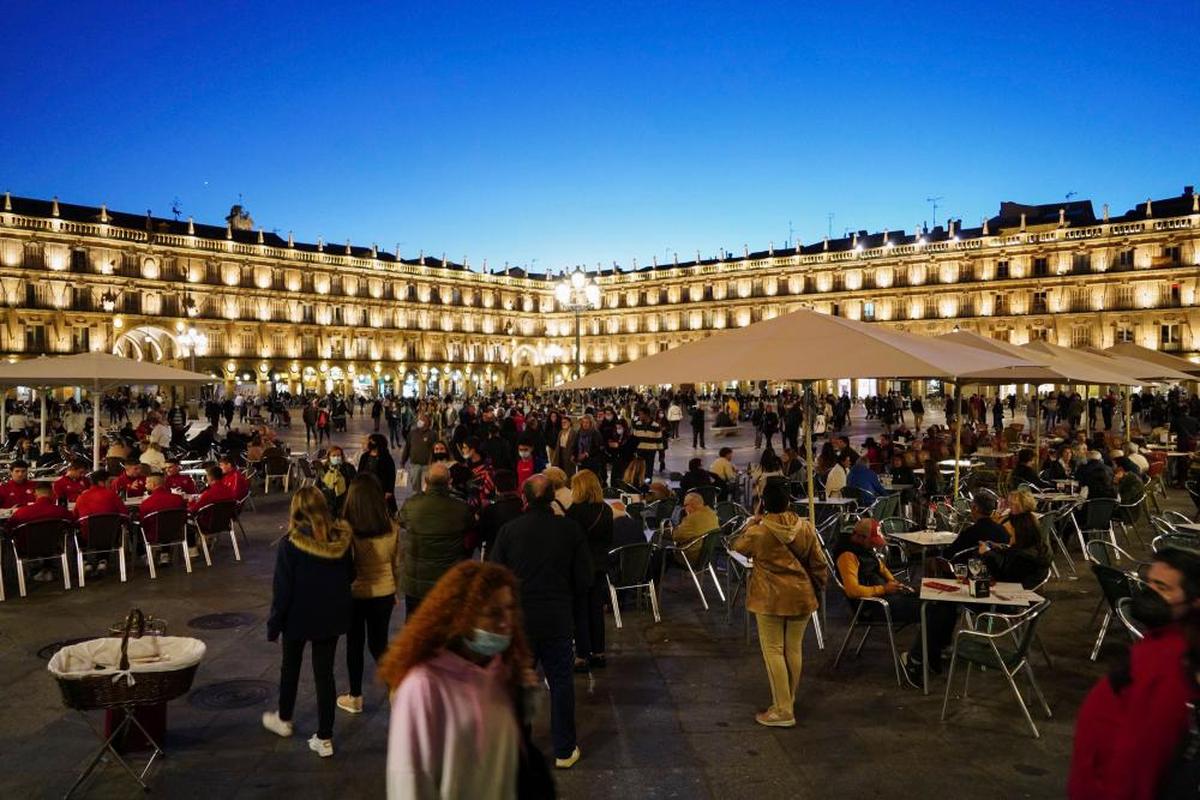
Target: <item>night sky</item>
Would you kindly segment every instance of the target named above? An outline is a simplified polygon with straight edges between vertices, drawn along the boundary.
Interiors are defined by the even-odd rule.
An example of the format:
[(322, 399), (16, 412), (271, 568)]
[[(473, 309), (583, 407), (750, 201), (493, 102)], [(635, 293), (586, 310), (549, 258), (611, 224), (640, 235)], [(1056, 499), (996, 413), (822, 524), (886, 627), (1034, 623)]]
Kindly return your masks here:
[(1196, 49), (1200, 2), (916, 4), (768, 3), (278, 3), (36, 3), (13, 0), (1, 10), (0, 190), (169, 217), (173, 204), (199, 221), (219, 222), (240, 196), (258, 224), (301, 239), (372, 244), (501, 267), (506, 260), (535, 270), (669, 258), (785, 245), (790, 235), (809, 242), (850, 229), (908, 229), (934, 219), (928, 197), (939, 195), (938, 222), (951, 214), (974, 226), (1003, 200), (1059, 202), (1072, 192), (1121, 212), (1149, 196), (1167, 197), (1200, 180), (1200, 82)]

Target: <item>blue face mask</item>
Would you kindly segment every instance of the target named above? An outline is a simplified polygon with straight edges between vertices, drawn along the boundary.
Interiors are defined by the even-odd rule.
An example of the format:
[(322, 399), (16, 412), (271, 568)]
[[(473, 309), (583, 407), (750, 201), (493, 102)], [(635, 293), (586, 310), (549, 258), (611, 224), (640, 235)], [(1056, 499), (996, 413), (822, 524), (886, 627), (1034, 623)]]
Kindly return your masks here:
[(481, 656), (490, 657), (497, 655), (507, 650), (511, 643), (511, 635), (499, 634), (477, 628), (475, 628), (471, 637), (464, 639), (464, 644), (471, 650)]

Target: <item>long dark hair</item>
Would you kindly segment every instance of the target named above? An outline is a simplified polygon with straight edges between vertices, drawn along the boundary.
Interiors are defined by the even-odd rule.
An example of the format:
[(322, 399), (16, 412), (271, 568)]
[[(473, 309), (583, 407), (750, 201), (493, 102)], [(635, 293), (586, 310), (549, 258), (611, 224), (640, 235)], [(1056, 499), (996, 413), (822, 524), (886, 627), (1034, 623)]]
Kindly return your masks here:
[(392, 532), (393, 527), (382, 488), (376, 476), (372, 474), (360, 474), (350, 482), (343, 504), (343, 517), (353, 531), (355, 536), (366, 538), (384, 535)]

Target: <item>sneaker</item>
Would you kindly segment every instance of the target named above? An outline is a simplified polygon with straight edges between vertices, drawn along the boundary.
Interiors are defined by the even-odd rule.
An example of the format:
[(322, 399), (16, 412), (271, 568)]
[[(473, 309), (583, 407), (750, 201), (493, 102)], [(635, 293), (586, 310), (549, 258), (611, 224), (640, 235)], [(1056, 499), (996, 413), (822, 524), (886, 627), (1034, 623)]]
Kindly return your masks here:
[(108, 567), (108, 563), (106, 559), (102, 559), (97, 562), (96, 568), (96, 572), (97, 576), (107, 572)]
[(787, 716), (773, 710), (767, 710), (767, 711), (755, 714), (755, 719), (758, 724), (769, 727), (791, 728), (796, 726), (796, 721), (794, 716)]
[(284, 738), (293, 736), (293, 723), (289, 721), (285, 721), (280, 718), (277, 711), (269, 711), (263, 713), (261, 719), (264, 728)]
[(85, 562), (84, 567), (84, 575), (91, 575), (95, 570), (94, 565), (90, 562)]
[(336, 703), (337, 707), (349, 713), (356, 714), (362, 713), (363, 709), (363, 700), (362, 696), (356, 696), (348, 694), (338, 696)]
[(580, 748), (576, 746), (571, 754), (565, 758), (555, 758), (555, 768), (560, 769), (568, 769), (574, 766), (579, 760), (581, 756)]
[(914, 688), (920, 689), (923, 684), (924, 675), (923, 677), (922, 663), (919, 659), (905, 652), (900, 657), (903, 675), (909, 684)]
[(308, 741), (308, 745), (309, 749), (316, 753), (322, 758), (330, 758), (334, 753), (333, 747), (331, 739), (321, 739), (315, 733)]
[(193, 546), (188, 548), (189, 557), (192, 559), (198, 558), (200, 554), (198, 547)]
[(43, 569), (32, 575), (32, 580), (36, 582), (50, 582), (54, 580), (54, 575), (52, 571), (48, 569)]
[(158, 564), (161, 566), (167, 566), (171, 564), (171, 557), (168, 552), (162, 551), (158, 557)]

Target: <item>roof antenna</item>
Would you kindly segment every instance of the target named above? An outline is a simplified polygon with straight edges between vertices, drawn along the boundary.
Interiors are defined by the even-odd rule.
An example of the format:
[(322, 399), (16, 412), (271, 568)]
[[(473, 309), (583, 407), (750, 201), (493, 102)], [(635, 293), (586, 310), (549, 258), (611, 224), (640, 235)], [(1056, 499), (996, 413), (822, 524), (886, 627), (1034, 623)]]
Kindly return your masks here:
[(171, 208), (172, 213), (174, 217), (175, 221), (179, 221), (182, 211), (179, 198), (176, 196), (173, 201)]
[(944, 199), (944, 196), (937, 196), (935, 197), (927, 197), (926, 202), (931, 204), (932, 206), (933, 227), (936, 229), (937, 225), (936, 221), (937, 217), (938, 202)]
[(1079, 194), (1075, 191), (1068, 191), (1065, 196), (1065, 200), (1069, 202), (1071, 198)]
[(832, 222), (836, 215), (832, 212), (827, 212), (827, 238), (832, 238)]

